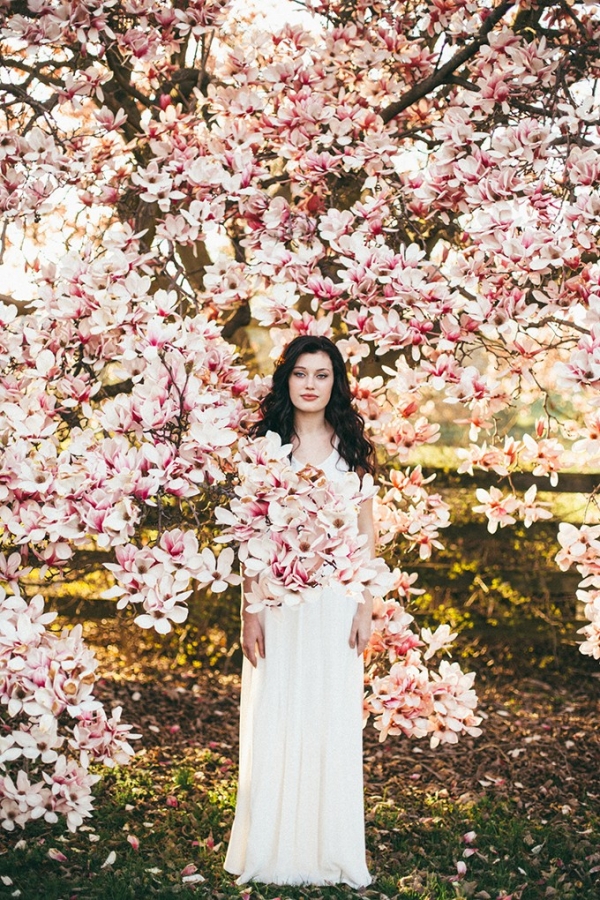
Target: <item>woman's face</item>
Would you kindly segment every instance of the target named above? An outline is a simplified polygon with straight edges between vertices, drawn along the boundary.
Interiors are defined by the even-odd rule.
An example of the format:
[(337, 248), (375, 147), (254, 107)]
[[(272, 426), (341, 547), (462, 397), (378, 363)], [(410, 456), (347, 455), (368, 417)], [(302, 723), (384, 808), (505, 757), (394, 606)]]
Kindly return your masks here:
[(303, 412), (317, 412), (325, 409), (331, 396), (334, 382), (333, 367), (329, 355), (323, 351), (318, 351), (313, 353), (304, 353), (299, 356), (288, 380), (288, 387), (291, 402), (296, 409)]

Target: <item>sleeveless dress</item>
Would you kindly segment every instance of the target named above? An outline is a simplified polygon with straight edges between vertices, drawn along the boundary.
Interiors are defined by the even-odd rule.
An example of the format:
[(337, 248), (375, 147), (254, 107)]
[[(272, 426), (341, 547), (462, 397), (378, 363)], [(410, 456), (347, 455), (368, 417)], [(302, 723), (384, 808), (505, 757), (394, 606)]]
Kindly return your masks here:
[[(356, 603), (339, 585), (316, 602), (260, 611), (265, 637), (265, 659), (258, 658), (256, 670), (244, 657), (241, 688), (239, 781), (235, 817), (225, 863), (226, 871), (238, 875), (237, 884), (253, 881), (266, 883), (323, 885), (341, 883), (360, 888), (371, 882), (365, 859), (362, 740), (363, 660), (348, 644)], [(343, 478), (348, 467), (336, 448), (319, 467), (331, 481)], [(305, 465), (291, 457), (295, 471)]]

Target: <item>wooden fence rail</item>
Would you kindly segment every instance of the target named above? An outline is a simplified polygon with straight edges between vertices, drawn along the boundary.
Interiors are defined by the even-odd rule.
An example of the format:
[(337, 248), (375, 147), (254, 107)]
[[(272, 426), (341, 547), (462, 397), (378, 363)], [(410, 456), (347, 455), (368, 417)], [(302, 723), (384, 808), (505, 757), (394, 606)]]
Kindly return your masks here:
[[(521, 472), (511, 474), (511, 481), (516, 490), (525, 491), (535, 483), (539, 491), (558, 493), (577, 493), (590, 494), (600, 487), (600, 473), (560, 473), (557, 486), (553, 486), (548, 477), (540, 477), (528, 472)], [(498, 475), (494, 472), (477, 470), (471, 475), (467, 473), (458, 473), (448, 468), (423, 466), (423, 472), (427, 477), (433, 474), (436, 476), (434, 484), (439, 487), (473, 489), (481, 487), (488, 488), (492, 485), (508, 485), (508, 480)]]

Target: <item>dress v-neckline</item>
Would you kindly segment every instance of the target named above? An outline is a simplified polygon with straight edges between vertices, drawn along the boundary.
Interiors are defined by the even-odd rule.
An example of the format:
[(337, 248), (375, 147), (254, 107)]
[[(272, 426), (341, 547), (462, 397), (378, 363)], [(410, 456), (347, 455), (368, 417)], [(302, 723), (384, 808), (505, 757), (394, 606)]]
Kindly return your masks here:
[(324, 464), (328, 462), (329, 460), (338, 449), (334, 446), (331, 452), (322, 462), (318, 464), (314, 464), (307, 462), (303, 462), (298, 459), (292, 452), (291, 458), (301, 465), (304, 466), (310, 465), (316, 468), (321, 468)]

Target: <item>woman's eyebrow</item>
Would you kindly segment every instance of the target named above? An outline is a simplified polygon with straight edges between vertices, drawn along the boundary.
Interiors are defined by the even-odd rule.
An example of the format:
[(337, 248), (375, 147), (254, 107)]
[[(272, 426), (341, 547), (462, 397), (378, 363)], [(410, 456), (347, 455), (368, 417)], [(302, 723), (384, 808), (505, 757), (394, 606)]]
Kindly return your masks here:
[[(315, 370), (318, 372), (324, 371), (327, 372), (331, 371), (331, 370), (324, 367), (319, 369)], [(301, 366), (295, 366), (294, 369), (301, 369), (306, 371), (305, 367)]]

